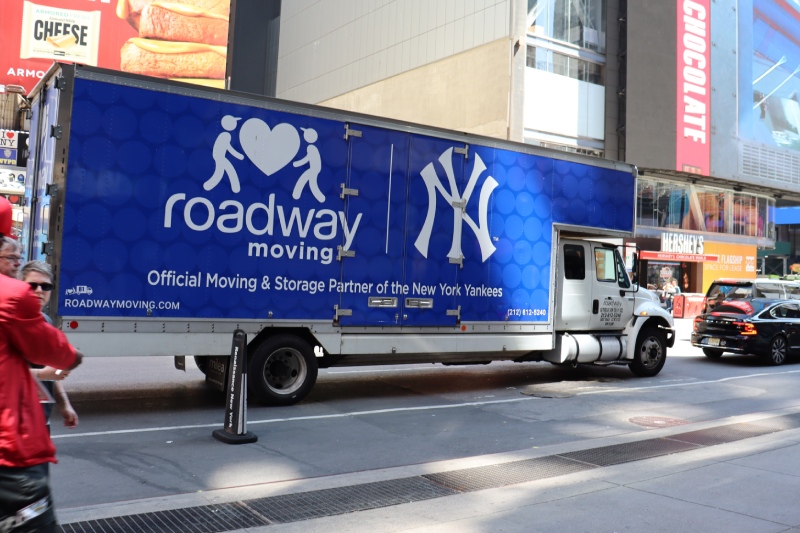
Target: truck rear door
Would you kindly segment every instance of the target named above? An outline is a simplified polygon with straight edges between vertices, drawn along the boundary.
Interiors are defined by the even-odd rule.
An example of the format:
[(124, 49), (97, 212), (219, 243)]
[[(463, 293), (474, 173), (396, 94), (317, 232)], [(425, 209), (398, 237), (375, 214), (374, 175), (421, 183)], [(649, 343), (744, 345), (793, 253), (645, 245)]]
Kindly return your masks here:
[(461, 234), (463, 227), (463, 212), (466, 207), (461, 200), (463, 189), (465, 158), (460, 152), (465, 146), (451, 141), (415, 135), (410, 148), (409, 175), (421, 178), (410, 180), (407, 196), (406, 243), (407, 250), (416, 250), (427, 260), (417, 260), (418, 254), (407, 254), (405, 261), (404, 292), (403, 296), (402, 321), (405, 326), (454, 326), (458, 319), (458, 276), (463, 257), (461, 246)]
[(342, 257), (342, 280), (352, 281), (351, 289), (340, 293), (340, 309), (352, 311), (352, 315), (342, 316), (339, 322), (344, 326), (375, 326), (400, 324), (403, 300), (402, 285), (404, 266), (406, 196), (410, 134), (351, 123), (350, 128), (359, 133), (349, 137), (348, 172), (342, 193), (344, 199), (346, 217), (351, 226), (359, 216), (360, 238), (354, 240), (351, 247), (352, 257)]

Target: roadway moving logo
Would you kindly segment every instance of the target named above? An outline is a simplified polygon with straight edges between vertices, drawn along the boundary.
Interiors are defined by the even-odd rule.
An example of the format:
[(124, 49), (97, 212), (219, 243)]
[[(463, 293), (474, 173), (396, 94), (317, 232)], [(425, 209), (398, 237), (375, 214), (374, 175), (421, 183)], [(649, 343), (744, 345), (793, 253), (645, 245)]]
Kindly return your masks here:
[(437, 192), (452, 206), (454, 220), (452, 242), (450, 250), (447, 255), (448, 258), (460, 260), (463, 258), (461, 244), (463, 221), (471, 228), (479, 243), (483, 262), (487, 260), (496, 250), (488, 230), (488, 204), (492, 193), (499, 184), (492, 176), (488, 176), (481, 187), (478, 203), (478, 224), (466, 212), (466, 207), (476, 187), (477, 181), (487, 167), (478, 154), (475, 154), (475, 162), (464, 193), (459, 193), (452, 164), (453, 148), (449, 148), (439, 156), (439, 161), (444, 169), (449, 187), (449, 192), (445, 187), (435, 169), (433, 163), (429, 163), (420, 173), (425, 183), (428, 194), (428, 208), (424, 224), (414, 244), (418, 251), (427, 259), (428, 249), (433, 225), (435, 220)]

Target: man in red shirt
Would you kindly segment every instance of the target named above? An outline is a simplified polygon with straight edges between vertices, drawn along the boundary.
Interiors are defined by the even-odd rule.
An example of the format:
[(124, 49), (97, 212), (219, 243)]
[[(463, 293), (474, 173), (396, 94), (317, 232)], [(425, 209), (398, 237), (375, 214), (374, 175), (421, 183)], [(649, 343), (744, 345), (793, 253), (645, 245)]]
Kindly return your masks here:
[[(50, 497), (47, 463), (56, 462), (55, 449), (48, 433), (39, 399), (37, 384), (30, 372), (29, 362), (69, 370), (80, 364), (83, 355), (69, 344), (63, 333), (46, 323), (41, 313), (39, 301), (28, 284), (0, 274), (0, 532), (13, 529), (14, 533), (56, 531), (55, 513)], [(5, 198), (0, 198), (0, 234), (11, 235), (11, 206)]]

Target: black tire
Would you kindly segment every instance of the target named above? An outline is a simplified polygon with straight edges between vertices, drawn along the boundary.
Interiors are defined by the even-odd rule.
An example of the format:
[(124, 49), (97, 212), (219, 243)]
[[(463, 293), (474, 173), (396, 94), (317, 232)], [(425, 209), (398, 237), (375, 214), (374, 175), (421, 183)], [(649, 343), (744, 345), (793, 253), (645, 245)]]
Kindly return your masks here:
[(723, 350), (708, 348), (703, 348), (702, 350), (705, 356), (712, 359), (716, 359), (720, 358), (723, 354)]
[(781, 335), (774, 338), (770, 344), (770, 349), (768, 355), (770, 363), (775, 366), (784, 364), (788, 357), (788, 344), (786, 338)]
[(645, 327), (640, 332), (637, 338), (635, 347), (634, 360), (628, 365), (633, 374), (640, 377), (651, 377), (657, 375), (661, 370), (665, 364), (667, 353), (666, 343), (664, 333), (654, 327)]
[(312, 349), (306, 341), (298, 337), (290, 335), (280, 335), (269, 339), (259, 345), (250, 359), (248, 370), (248, 387), (255, 399), (266, 405), (279, 406), (292, 405), (302, 400), (314, 386), (318, 373), (318, 365)]
[(208, 366), (208, 357), (194, 356), (194, 360), (198, 368), (204, 375), (207, 374)]

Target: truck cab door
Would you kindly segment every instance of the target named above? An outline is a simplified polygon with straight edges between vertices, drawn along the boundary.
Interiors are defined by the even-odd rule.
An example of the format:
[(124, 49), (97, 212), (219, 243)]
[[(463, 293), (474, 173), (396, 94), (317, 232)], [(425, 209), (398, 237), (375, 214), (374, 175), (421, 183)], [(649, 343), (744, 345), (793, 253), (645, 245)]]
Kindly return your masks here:
[(562, 240), (559, 245), (557, 261), (558, 267), (557, 285), (556, 330), (564, 330), (573, 331), (588, 330), (590, 326), (593, 278), (590, 274), (588, 260), (591, 249), (589, 243), (582, 241), (568, 241)]
[(600, 243), (590, 243), (592, 253), (590, 259), (593, 265), (592, 296), (590, 321), (589, 325), (591, 330), (615, 330), (622, 329), (632, 315), (635, 301), (631, 283), (628, 277), (623, 260), (616, 248), (605, 246)]

